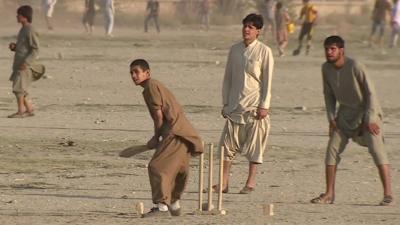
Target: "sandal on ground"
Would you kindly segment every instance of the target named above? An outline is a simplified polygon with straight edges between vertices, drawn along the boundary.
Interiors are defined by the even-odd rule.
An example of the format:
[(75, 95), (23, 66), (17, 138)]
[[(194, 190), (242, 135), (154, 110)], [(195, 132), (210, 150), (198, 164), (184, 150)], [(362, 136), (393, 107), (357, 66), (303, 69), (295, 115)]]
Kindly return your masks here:
[[(219, 187), (219, 185), (214, 185), (213, 184), (212, 189), (214, 193), (218, 193)], [(222, 190), (222, 193), (228, 193), (229, 189), (228, 185), (226, 188)], [(203, 193), (208, 193), (208, 188), (204, 188), (206, 189), (203, 189)]]
[(394, 202), (394, 201), (393, 197), (389, 195), (390, 196), (384, 196), (383, 200), (378, 204), (381, 206), (388, 206), (393, 204)]
[(12, 114), (7, 116), (7, 118), (22, 118), (27, 117), (23, 114), (25, 113), (21, 113), (17, 112), (18, 113), (14, 113)]
[(254, 187), (250, 187), (246, 186), (242, 188), (239, 193), (242, 194), (249, 194), (254, 191), (255, 191), (255, 188)]
[(323, 192), (322, 194), (319, 194), (321, 195), (317, 197), (312, 199), (310, 202), (314, 204), (332, 204), (334, 203), (334, 199), (332, 198), (325, 198), (324, 199), (325, 195)]

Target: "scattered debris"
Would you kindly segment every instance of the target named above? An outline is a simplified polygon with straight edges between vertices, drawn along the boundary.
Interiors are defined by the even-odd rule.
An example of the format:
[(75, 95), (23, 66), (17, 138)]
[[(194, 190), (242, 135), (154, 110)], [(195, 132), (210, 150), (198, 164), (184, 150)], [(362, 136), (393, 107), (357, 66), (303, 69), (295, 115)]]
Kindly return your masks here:
[(102, 119), (100, 121), (100, 119), (97, 119), (93, 122), (96, 124), (104, 123), (107, 121)]
[(61, 60), (65, 58), (64, 57), (63, 53), (59, 52), (57, 54), (57, 59)]
[(65, 175), (67, 176), (63, 176), (67, 179), (73, 179), (84, 178), (87, 176), (83, 175)]
[(46, 75), (46, 74), (41, 77), (44, 79), (53, 79), (53, 77), (49, 75)]
[(136, 164), (135, 167), (138, 168), (148, 168), (148, 165), (146, 164)]
[(294, 107), (295, 111), (296, 110), (306, 111), (307, 109), (307, 107), (305, 106), (297, 106), (299, 107)]
[(57, 144), (64, 146), (65, 147), (77, 146), (76, 145), (76, 143), (74, 141), (70, 140), (66, 140)]

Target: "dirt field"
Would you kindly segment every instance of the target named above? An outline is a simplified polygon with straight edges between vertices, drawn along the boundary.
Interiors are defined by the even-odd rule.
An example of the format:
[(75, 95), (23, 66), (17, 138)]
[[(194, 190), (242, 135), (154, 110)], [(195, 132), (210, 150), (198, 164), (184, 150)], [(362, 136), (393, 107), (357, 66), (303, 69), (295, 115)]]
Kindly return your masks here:
[[(36, 117), (22, 119), (9, 119), (5, 117), (16, 111), (16, 103), (8, 81), (13, 54), (7, 50), (8, 42), (13, 41), (19, 28), (16, 23), (15, 27), (0, 27), (0, 224), (30, 225), (35, 224), (120, 224), (305, 224), (311, 225), (328, 224), (400, 224), (400, 206), (381, 207), (377, 205), (382, 197), (382, 189), (376, 169), (366, 149), (350, 143), (338, 172), (336, 202), (332, 205), (312, 205), (309, 200), (324, 191), (324, 155), (327, 142), (327, 124), (323, 103), (320, 66), (324, 59), (321, 41), (333, 28), (325, 25), (318, 28), (314, 48), (310, 56), (276, 58), (271, 113), (271, 134), (264, 164), (259, 167), (257, 190), (251, 195), (237, 195), (244, 184), (247, 172), (247, 160), (238, 156), (233, 168), (229, 194), (224, 195), (224, 207), (229, 213), (225, 216), (193, 215), (197, 205), (198, 159), (194, 158), (191, 163), (191, 176), (183, 202), (184, 213), (182, 217), (163, 220), (140, 219), (134, 208), (136, 203), (143, 202), (147, 211), (152, 205), (146, 166), (151, 156), (151, 151), (130, 159), (119, 158), (118, 153), (126, 147), (147, 141), (152, 135), (152, 123), (141, 95), (141, 88), (133, 85), (128, 73), (128, 66), (132, 59), (145, 58), (150, 62), (153, 77), (165, 83), (175, 94), (205, 141), (217, 144), (224, 121), (219, 115), (221, 104), (220, 96), (223, 73), (229, 46), (240, 40), (240, 26), (214, 27), (208, 32), (201, 32), (194, 28), (165, 28), (159, 36), (153, 32), (145, 35), (141, 30), (116, 29), (114, 39), (102, 37), (102, 28), (98, 27), (93, 37), (84, 36), (82, 30), (67, 28), (48, 33), (41, 28), (41, 62), (47, 66), (47, 78), (33, 84), (30, 92), (36, 107)], [(369, 48), (363, 42), (370, 27), (339, 28), (348, 42), (347, 52), (367, 65), (369, 74), (374, 81), (385, 113), (386, 144), (392, 164), (394, 196), (400, 198), (400, 140), (399, 61), (400, 53), (398, 49), (389, 49), (383, 56), (379, 50)], [(275, 204), (275, 217), (263, 215), (262, 205)], [(293, 50), (296, 44), (293, 36), (288, 50)], [(70, 140), (75, 146), (64, 146)], [(276, 52), (274, 43), (271, 48)]]

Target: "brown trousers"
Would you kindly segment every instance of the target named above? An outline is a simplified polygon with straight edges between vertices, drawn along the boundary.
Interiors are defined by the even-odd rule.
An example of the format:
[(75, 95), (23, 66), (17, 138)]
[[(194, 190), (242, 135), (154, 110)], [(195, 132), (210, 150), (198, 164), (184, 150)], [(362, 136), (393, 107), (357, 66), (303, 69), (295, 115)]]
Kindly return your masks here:
[(149, 164), (148, 169), (149, 176), (152, 193), (152, 199), (154, 204), (163, 203), (169, 205), (180, 199), (186, 185), (188, 178), (190, 154), (187, 144), (182, 138), (174, 135), (168, 135), (157, 149), (152, 158)]

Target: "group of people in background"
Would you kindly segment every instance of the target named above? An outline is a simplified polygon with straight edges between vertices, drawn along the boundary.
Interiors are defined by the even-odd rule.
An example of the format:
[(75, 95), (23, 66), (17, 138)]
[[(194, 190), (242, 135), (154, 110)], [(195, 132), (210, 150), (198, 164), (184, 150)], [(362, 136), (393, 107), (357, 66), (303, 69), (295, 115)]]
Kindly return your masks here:
[(390, 18), (390, 23), (392, 30), (390, 42), (389, 47), (393, 48), (397, 46), (398, 37), (400, 32), (400, 1), (396, 0), (391, 1), (389, 0), (376, 0), (375, 3), (372, 14), (372, 28), (369, 42), (371, 47), (377, 45), (383, 49), (384, 45), (384, 41), (383, 39), (385, 31), (385, 27), (387, 23), (388, 18)]
[(288, 32), (292, 33), (294, 30), (294, 22), (301, 24), (301, 28), (298, 39), (299, 43), (297, 48), (293, 51), (293, 55), (296, 56), (300, 54), (303, 46), (303, 40), (305, 36), (307, 38), (306, 51), (305, 53), (308, 55), (311, 48), (311, 44), (313, 31), (315, 25), (318, 17), (318, 12), (314, 4), (311, 3), (310, 0), (303, 0), (303, 6), (300, 11), (299, 17), (296, 21), (292, 19), (289, 13), (287, 6), (284, 5), (282, 1), (272, 0), (265, 0), (262, 11), (264, 14), (265, 21), (264, 36), (265, 41), (267, 41), (268, 32), (274, 36), (275, 38), (278, 50), (278, 57), (284, 56), (285, 49), (288, 44)]
[[(278, 50), (278, 56), (284, 56), (286, 47), (288, 44), (288, 32), (292, 33), (295, 22), (302, 25), (298, 37), (298, 47), (291, 53), (295, 56), (300, 54), (302, 50), (304, 37), (307, 41), (305, 54), (309, 54), (312, 44), (313, 31), (318, 18), (318, 12), (316, 6), (309, 0), (302, 0), (303, 6), (300, 11), (298, 20), (291, 18), (288, 10), (288, 6), (284, 5), (283, 1), (275, 0), (265, 0), (263, 7), (260, 11), (263, 13), (265, 23), (264, 34), (264, 41), (267, 41), (267, 36), (270, 34), (275, 37)], [(372, 47), (376, 45), (383, 49), (385, 44), (383, 39), (388, 18), (390, 18), (390, 24), (392, 31), (389, 46), (392, 48), (397, 46), (398, 39), (400, 31), (400, 0), (376, 0), (372, 12), (372, 27), (369, 39), (369, 45)], [(92, 34), (95, 22), (96, 10), (98, 6), (103, 9), (105, 22), (105, 34), (111, 38), (114, 25), (114, 17), (115, 11), (114, 4), (114, 0), (84, 0), (85, 8), (82, 20), (85, 29), (88, 34)], [(159, 18), (160, 6), (158, 0), (147, 0), (146, 14), (144, 22), (144, 31), (148, 32), (149, 22), (153, 22), (157, 31), (160, 32)], [(200, 19), (201, 29), (208, 30), (210, 22), (211, 0), (200, 0), (198, 10)], [(48, 29), (53, 31), (52, 17), (57, 0), (42, 0), (45, 21)]]
[[(84, 0), (84, 11), (82, 20), (86, 33), (91, 35), (94, 30), (95, 20), (97, 8), (102, 8), (104, 15), (104, 21), (105, 35), (111, 37), (114, 35), (112, 33), (114, 25), (114, 17), (115, 13), (114, 0)], [(160, 30), (159, 19), (160, 7), (160, 3), (156, 0), (148, 0), (146, 8), (146, 14), (144, 22), (144, 31), (148, 32), (149, 23), (153, 22), (156, 29), (159, 34)], [(208, 30), (210, 21), (211, 4), (210, 0), (201, 0), (199, 4), (199, 13), (201, 28), (202, 29)], [(49, 30), (53, 30), (54, 28), (51, 22), (54, 10), (57, 0), (43, 0), (42, 3), (46, 24)]]
[[(111, 37), (113, 36), (112, 32), (114, 27), (114, 17), (115, 13), (114, 0), (84, 0), (84, 11), (82, 20), (85, 30), (88, 34), (92, 34), (94, 30), (96, 11), (97, 11), (97, 7), (101, 7), (103, 9), (104, 17), (104, 21), (105, 35)], [(157, 31), (160, 32), (160, 29), (158, 21), (159, 9), (159, 2), (156, 0), (148, 0), (147, 5), (147, 15), (145, 19), (144, 28), (146, 33), (148, 29), (148, 24), (150, 20), (154, 21)], [(53, 30), (53, 26), (51, 20), (57, 0), (43, 0), (43, 8), (45, 16), (46, 23), (49, 30)]]
[[(383, 39), (388, 18), (389, 18), (392, 31), (389, 46), (391, 48), (396, 47), (400, 31), (400, 0), (375, 0), (375, 2), (372, 13), (372, 27), (369, 39), (369, 44), (371, 47), (378, 46), (382, 49), (384, 48), (384, 39)], [(265, 0), (262, 11), (264, 15), (265, 22), (264, 35), (264, 40), (267, 41), (267, 35), (271, 34), (276, 37), (276, 42), (278, 49), (278, 56), (284, 56), (284, 50), (288, 43), (288, 32), (290, 32), (293, 27), (294, 22), (290, 16), (287, 8), (282, 1), (276, 0)], [(318, 17), (318, 11), (315, 5), (311, 3), (311, 0), (303, 0), (303, 6), (300, 11), (299, 17), (296, 22), (301, 25), (301, 27), (298, 38), (298, 47), (291, 53), (295, 56), (300, 55), (303, 45), (303, 40), (306, 36), (307, 41), (305, 54), (308, 55), (312, 46), (312, 40), (314, 28), (317, 23)]]
[[(85, 29), (88, 34), (92, 34), (94, 29), (96, 10), (96, 6), (100, 3), (103, 8), (105, 21), (105, 35), (112, 37), (112, 33), (114, 24), (114, 13), (115, 15), (114, 0), (84, 0), (84, 12), (82, 20), (83, 26), (84, 24)], [(43, 0), (42, 5), (44, 13), (46, 23), (49, 30), (53, 30), (54, 28), (52, 24), (51, 20), (57, 0)]]

